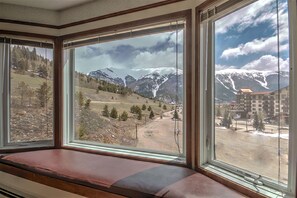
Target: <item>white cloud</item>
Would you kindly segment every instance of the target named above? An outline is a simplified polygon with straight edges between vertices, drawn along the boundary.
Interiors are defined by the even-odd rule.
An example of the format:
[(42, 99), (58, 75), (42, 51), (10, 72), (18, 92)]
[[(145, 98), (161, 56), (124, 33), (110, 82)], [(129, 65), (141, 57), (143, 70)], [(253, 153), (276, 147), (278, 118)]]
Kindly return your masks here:
[(216, 64), (215, 67), (215, 71), (218, 71), (228, 69), (236, 69), (236, 67), (235, 66), (231, 66), (225, 65)]
[[(243, 66), (241, 69), (251, 70), (268, 71), (278, 71), (278, 58), (274, 56), (270, 55), (264, 55), (258, 59), (251, 62)], [(280, 71), (289, 71), (289, 58), (288, 58), (285, 60), (281, 58), (280, 59), (279, 61), (280, 65)]]
[[(136, 56), (133, 61), (135, 66), (138, 68), (155, 67), (175, 67), (176, 63), (176, 53), (175, 53), (173, 48), (169, 48), (165, 51), (153, 52), (147, 52), (149, 51), (143, 52), (141, 53)], [(178, 57), (179, 68), (182, 68), (183, 64), (183, 54), (179, 52)]]
[(255, 26), (260, 23), (269, 20), (271, 20), (271, 18), (274, 13), (270, 13), (264, 12), (271, 3), (276, 2), (273, 0), (260, 0), (247, 6), (242, 8), (237, 11), (232, 13), (227, 16), (220, 19), (216, 21), (215, 25), (216, 33), (226, 33), (231, 27), (235, 27), (236, 28), (238, 32), (242, 32), (244, 30), (248, 27), (253, 26)]
[[(278, 51), (277, 42), (277, 37), (275, 36), (274, 36), (267, 38), (255, 39), (252, 41), (248, 42), (244, 44), (241, 44), (234, 48), (229, 48), (223, 51), (221, 58), (228, 59), (232, 57), (236, 57), (241, 55), (245, 55), (262, 52), (269, 53), (269, 52), (274, 53), (276, 53)], [(288, 48), (287, 40), (284, 40), (284, 42), (281, 41), (279, 42), (285, 43), (280, 45), (280, 51), (287, 50)], [(281, 39), (285, 39), (284, 37)]]
[[(275, 5), (275, 0), (259, 0), (230, 14), (220, 19), (215, 22), (215, 26), (216, 34), (220, 34), (227, 33), (232, 27), (240, 33), (249, 27), (254, 27), (264, 22), (269, 22), (272, 28), (276, 28), (277, 24), (276, 22), (277, 18), (276, 9), (272, 7)], [(287, 4), (284, 2), (279, 2), (279, 24), (282, 31), (287, 29), (287, 25), (288, 17), (286, 9)]]

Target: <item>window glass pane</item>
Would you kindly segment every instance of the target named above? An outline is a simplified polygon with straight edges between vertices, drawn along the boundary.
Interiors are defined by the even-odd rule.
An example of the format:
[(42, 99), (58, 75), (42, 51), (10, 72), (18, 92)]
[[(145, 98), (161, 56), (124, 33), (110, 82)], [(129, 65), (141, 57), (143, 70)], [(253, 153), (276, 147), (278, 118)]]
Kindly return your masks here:
[(183, 139), (184, 135), (183, 126), (183, 71), (184, 51), (183, 47), (184, 37), (184, 31), (180, 28), (176, 30), (174, 24), (171, 31), (159, 33), (96, 44), (80, 47), (74, 49), (74, 102), (73, 106), (74, 110), (74, 139), (90, 143), (93, 142), (111, 145), (122, 146), (136, 149), (170, 153), (176, 155), (183, 154)]
[(39, 48), (20, 45), (11, 45), (10, 89), (10, 132), (8, 138), (8, 142), (12, 143), (21, 142), (25, 142), (45, 140), (53, 140), (53, 61), (53, 49)]
[[(287, 183), (288, 177), (288, 171), (289, 105), (289, 64), (288, 31), (288, 9), (286, 0), (277, 1), (273, 0), (255, 2), (215, 21), (215, 94), (214, 98), (215, 110), (215, 159), (222, 162), (233, 165), (280, 182)], [(277, 19), (277, 10), (279, 15)]]

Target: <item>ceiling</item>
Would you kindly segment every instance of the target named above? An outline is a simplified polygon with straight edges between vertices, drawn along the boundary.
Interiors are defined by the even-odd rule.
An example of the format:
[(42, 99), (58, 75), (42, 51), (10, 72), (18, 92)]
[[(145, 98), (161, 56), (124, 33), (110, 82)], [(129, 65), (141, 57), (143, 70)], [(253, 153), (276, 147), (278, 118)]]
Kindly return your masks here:
[(30, 7), (39, 8), (56, 11), (62, 10), (79, 5), (90, 2), (94, 1), (96, 0), (0, 0), (0, 3), (11, 4), (15, 5), (24, 6)]

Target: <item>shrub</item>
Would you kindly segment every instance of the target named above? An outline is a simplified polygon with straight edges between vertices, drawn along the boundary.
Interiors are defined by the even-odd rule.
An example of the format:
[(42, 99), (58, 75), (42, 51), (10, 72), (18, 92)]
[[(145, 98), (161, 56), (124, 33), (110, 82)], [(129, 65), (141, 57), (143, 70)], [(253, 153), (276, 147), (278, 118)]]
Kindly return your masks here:
[(85, 125), (80, 125), (78, 130), (79, 136), (80, 139), (85, 136), (86, 132), (86, 128)]
[(147, 110), (150, 111), (152, 110), (151, 106), (149, 106)]
[(82, 92), (80, 91), (78, 92), (76, 92), (76, 96), (78, 101), (79, 107), (82, 107), (84, 104), (84, 97)]
[(163, 108), (165, 110), (167, 110), (167, 107), (164, 103)]
[(45, 106), (50, 98), (50, 88), (45, 81), (40, 87), (40, 88), (36, 90), (36, 95), (39, 101), (40, 105), (40, 107), (45, 107)]
[(91, 99), (87, 99), (84, 106), (86, 110), (87, 109), (91, 109), (90, 108)]

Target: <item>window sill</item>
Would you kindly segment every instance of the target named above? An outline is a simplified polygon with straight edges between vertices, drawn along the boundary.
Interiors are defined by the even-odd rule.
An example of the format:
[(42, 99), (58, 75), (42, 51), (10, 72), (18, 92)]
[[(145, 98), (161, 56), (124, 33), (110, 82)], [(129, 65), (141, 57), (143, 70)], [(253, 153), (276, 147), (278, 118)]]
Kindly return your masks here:
[[(127, 197), (217, 197), (223, 197), (238, 198), (244, 196), (211, 179), (204, 175), (187, 168), (140, 161), (134, 160), (124, 159), (108, 156), (90, 154), (62, 149), (54, 149), (50, 150), (17, 153), (0, 157), (0, 170), (21, 177), (60, 189), (90, 197), (94, 197), (94, 194), (89, 194), (96, 190)], [(107, 197), (102, 195), (96, 197)]]
[(143, 151), (130, 150), (121, 148), (117, 148), (101, 146), (98, 144), (88, 144), (77, 142), (73, 142), (65, 145), (61, 148), (67, 149), (81, 151), (88, 153), (106, 154), (107, 155), (132, 159), (139, 159), (139, 160), (155, 162), (160, 163), (173, 164), (183, 166), (187, 165), (186, 164), (186, 158), (173, 155), (157, 153), (155, 153)]
[(211, 174), (214, 180), (214, 177), (220, 177), (226, 180), (228, 180), (241, 186), (248, 190), (263, 196), (264, 197), (268, 197), (277, 198), (281, 197), (292, 198), (295, 196), (291, 194), (286, 194), (278, 190), (270, 188), (266, 186), (257, 186), (250, 182), (246, 180), (242, 177), (218, 167), (210, 164), (205, 164), (200, 167), (201, 171), (205, 173), (209, 176), (210, 175), (206, 173), (210, 173)]

